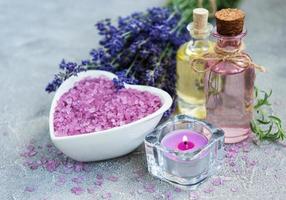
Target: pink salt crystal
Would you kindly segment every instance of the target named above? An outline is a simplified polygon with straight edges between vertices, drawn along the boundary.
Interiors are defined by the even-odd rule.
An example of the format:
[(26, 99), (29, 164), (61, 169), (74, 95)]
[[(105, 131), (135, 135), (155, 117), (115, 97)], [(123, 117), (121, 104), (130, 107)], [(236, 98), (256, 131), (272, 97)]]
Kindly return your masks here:
[(173, 193), (169, 191), (165, 193), (167, 194), (165, 195), (167, 200), (173, 200), (174, 198), (173, 197)]
[(84, 191), (82, 187), (73, 187), (71, 190), (71, 192), (75, 194), (76, 195), (81, 195)]
[(97, 174), (96, 177), (96, 179), (103, 179), (103, 175), (99, 174)]
[(56, 171), (56, 170), (60, 164), (58, 160), (49, 160), (45, 163), (44, 167), (45, 167), (47, 171), (51, 172)]
[(243, 155), (242, 157), (241, 155), (241, 159), (247, 162), (248, 160), (248, 159), (247, 155)]
[(140, 169), (138, 169), (132, 172), (135, 174), (135, 177), (137, 181), (140, 181), (141, 178), (144, 177), (145, 173), (144, 170)]
[(189, 195), (189, 200), (198, 200), (199, 199), (199, 195), (195, 192), (190, 192)]
[(147, 183), (149, 184), (145, 184), (144, 187), (146, 189), (150, 189), (155, 188), (155, 185), (153, 184)]
[(26, 163), (29, 167), (31, 170), (35, 170), (39, 168), (38, 167), (41, 165), (36, 162), (30, 161), (32, 162), (26, 162)]
[(66, 182), (66, 180), (64, 176), (59, 176), (55, 184), (58, 186), (61, 186), (65, 184)]
[(98, 179), (96, 180), (95, 180), (94, 184), (97, 186), (102, 186), (103, 182), (103, 179)]
[(111, 176), (107, 178), (109, 180), (113, 182), (119, 181), (118, 180), (119, 178), (115, 176)]
[(79, 184), (83, 182), (83, 177), (81, 176), (77, 177), (72, 178), (72, 182)]
[(223, 180), (222, 179), (218, 177), (219, 178), (214, 178), (212, 181), (212, 185), (217, 186), (222, 185), (223, 184)]
[(74, 167), (74, 171), (77, 172), (84, 171), (84, 163), (80, 162), (76, 162), (73, 167)]
[(249, 167), (247, 168), (255, 166), (257, 163), (255, 160), (246, 160), (246, 167)]
[(35, 156), (37, 153), (37, 152), (33, 150), (29, 152), (28, 151), (28, 156), (31, 157)]
[(175, 192), (180, 193), (182, 190), (179, 188), (175, 188)]
[(233, 167), (236, 165), (234, 161), (230, 161), (229, 164), (232, 168)]
[(93, 194), (95, 191), (95, 189), (91, 187), (89, 187), (88, 189), (87, 187), (87, 191), (89, 194)]
[(102, 199), (110, 199), (112, 195), (110, 194), (112, 193), (108, 192), (102, 195)]
[(203, 191), (206, 193), (211, 193), (215, 190), (214, 189), (210, 187), (206, 189)]
[(234, 187), (230, 189), (232, 192), (237, 192), (237, 188)]
[(35, 149), (34, 145), (31, 144), (27, 146), (27, 150), (32, 151)]
[(21, 151), (20, 156), (26, 158), (28, 157), (28, 153), (26, 152), (22, 152)]
[(26, 186), (25, 189), (26, 192), (34, 192), (35, 190), (35, 188), (31, 186)]
[(144, 92), (133, 89), (122, 89), (117, 92), (112, 81), (104, 77), (98, 78), (87, 78), (76, 83), (74, 87), (64, 94), (57, 103), (54, 116), (54, 120), (55, 136), (65, 136), (81, 134), (99, 131), (130, 123), (140, 119), (149, 114), (153, 113), (161, 107), (161, 102), (160, 98), (148, 92)]
[(155, 188), (149, 188), (144, 190), (149, 193), (154, 193), (155, 192)]
[(145, 184), (144, 187), (145, 191), (150, 193), (154, 193), (155, 191), (155, 185), (153, 184)]

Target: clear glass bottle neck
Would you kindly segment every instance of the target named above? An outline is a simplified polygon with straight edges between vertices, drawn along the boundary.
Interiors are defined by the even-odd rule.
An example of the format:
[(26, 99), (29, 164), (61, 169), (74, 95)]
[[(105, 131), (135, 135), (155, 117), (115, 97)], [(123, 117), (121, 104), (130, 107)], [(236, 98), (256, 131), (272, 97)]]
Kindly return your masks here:
[(207, 52), (209, 50), (210, 46), (209, 40), (209, 36), (207, 37), (202, 38), (194, 37), (192, 35), (192, 40), (188, 43), (187, 50), (192, 52), (196, 52), (200, 51)]
[(186, 49), (186, 53), (189, 54), (193, 53), (206, 52), (209, 50), (210, 46), (209, 37), (211, 33), (213, 26), (210, 24), (209, 24), (203, 29), (196, 29), (193, 23), (190, 23), (187, 27), (187, 28), (189, 31), (192, 38), (191, 42), (190, 40), (189, 42)]
[(242, 43), (242, 39), (228, 40), (230, 39), (223, 38), (219, 38), (217, 41), (217, 46), (223, 49), (232, 50), (238, 49), (240, 48)]
[(212, 35), (217, 38), (217, 40), (216, 45), (220, 48), (228, 50), (236, 50), (240, 48), (241, 48), (242, 42), (243, 37), (246, 35), (246, 31), (245, 31), (240, 34), (235, 36), (227, 36), (221, 35), (216, 32), (213, 32)]

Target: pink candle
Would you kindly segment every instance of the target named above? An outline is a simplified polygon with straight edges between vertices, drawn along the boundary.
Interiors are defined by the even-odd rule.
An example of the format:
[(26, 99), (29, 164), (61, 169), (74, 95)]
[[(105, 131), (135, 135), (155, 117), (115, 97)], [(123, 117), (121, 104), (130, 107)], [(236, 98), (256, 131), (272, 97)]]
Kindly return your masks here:
[(171, 132), (162, 139), (161, 144), (163, 146), (171, 150), (177, 150), (187, 152), (191, 152), (195, 151), (204, 147), (208, 144), (208, 139), (203, 135), (191, 130), (185, 129), (181, 129), (183, 130), (176, 130)]
[[(186, 129), (179, 129), (171, 132), (166, 135), (161, 141), (161, 145), (168, 149), (172, 151), (176, 150), (185, 153), (194, 152), (207, 146), (208, 144), (208, 138), (203, 135), (199, 133), (192, 130)], [(193, 177), (197, 176), (201, 174), (205, 171), (208, 166), (209, 157), (209, 153), (205, 153), (202, 157), (192, 160), (185, 160), (171, 153), (163, 153), (163, 159), (165, 171), (171, 174), (175, 175), (179, 177)]]

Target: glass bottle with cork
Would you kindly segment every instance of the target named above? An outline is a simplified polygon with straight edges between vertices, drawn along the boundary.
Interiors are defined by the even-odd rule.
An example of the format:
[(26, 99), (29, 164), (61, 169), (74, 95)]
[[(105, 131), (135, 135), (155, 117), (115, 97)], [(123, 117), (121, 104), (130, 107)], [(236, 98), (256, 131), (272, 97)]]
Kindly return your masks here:
[(207, 115), (206, 120), (218, 127), (222, 128), (225, 132), (225, 143), (234, 143), (239, 142), (247, 138), (250, 133), (250, 123), (252, 116), (254, 93), (255, 69), (257, 65), (253, 63), (249, 55), (244, 52), (242, 46), (242, 38), (246, 35), (246, 31), (244, 28), (244, 23), (245, 13), (238, 9), (223, 9), (215, 13), (216, 21), (216, 29), (212, 34), (217, 40), (213, 54), (206, 55), (204, 58), (207, 64), (206, 68), (205, 85), (206, 103)]
[[(187, 114), (199, 118), (205, 118), (205, 106), (204, 83), (204, 73), (200, 73), (196, 71), (192, 68), (190, 64), (192, 60), (204, 54), (212, 51), (213, 47), (213, 42), (209, 41), (209, 37), (212, 29), (212, 25), (208, 23), (208, 10), (201, 8), (197, 8), (193, 10), (193, 22), (188, 25), (187, 28), (189, 30), (192, 40), (182, 45), (179, 49), (177, 53), (177, 78), (176, 89), (178, 97), (178, 112), (183, 114)], [(205, 64), (197, 62), (196, 69), (203, 69)]]

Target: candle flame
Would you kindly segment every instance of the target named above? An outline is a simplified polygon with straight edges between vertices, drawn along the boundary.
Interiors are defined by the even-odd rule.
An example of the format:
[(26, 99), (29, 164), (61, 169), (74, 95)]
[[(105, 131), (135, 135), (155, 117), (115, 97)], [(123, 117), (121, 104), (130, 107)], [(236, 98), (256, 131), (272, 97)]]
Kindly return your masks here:
[(182, 139), (184, 143), (187, 143), (188, 142), (188, 138), (185, 134)]

